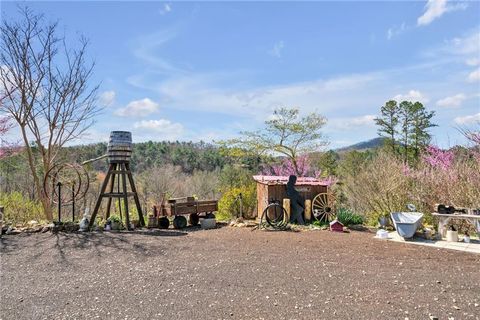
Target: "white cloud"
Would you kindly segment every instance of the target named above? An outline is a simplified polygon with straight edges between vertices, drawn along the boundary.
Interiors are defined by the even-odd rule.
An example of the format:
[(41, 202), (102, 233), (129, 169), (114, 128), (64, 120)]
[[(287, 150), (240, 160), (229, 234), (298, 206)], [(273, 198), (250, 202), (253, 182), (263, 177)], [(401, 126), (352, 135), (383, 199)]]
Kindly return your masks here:
[(277, 42), (276, 42), (273, 47), (273, 48), (268, 51), (269, 54), (275, 57), (280, 58), (281, 58), (282, 52), (285, 46), (284, 41), (282, 40)]
[(365, 115), (363, 116), (354, 117), (346, 118), (333, 118), (328, 120), (327, 125), (332, 129), (343, 129), (341, 130), (349, 129), (365, 127), (371, 127), (375, 125), (375, 121), (376, 115)]
[(478, 68), (478, 69), (472, 72), (468, 75), (467, 81), (470, 82), (475, 82), (480, 80), (480, 68)]
[(417, 26), (427, 25), (434, 21), (435, 19), (439, 18), (447, 12), (466, 9), (468, 5), (465, 3), (458, 3), (454, 5), (447, 5), (447, 0), (429, 0), (425, 6), (425, 10), (424, 14), (417, 19)]
[[(476, 66), (480, 65), (480, 59), (478, 58), (470, 58), (472, 59), (468, 59), (464, 62), (468, 65), (471, 66)], [(480, 43), (479, 41), (479, 45), (480, 47)]]
[(184, 129), (181, 123), (174, 123), (169, 120), (165, 119), (160, 119), (158, 120), (145, 120), (139, 121), (134, 123), (134, 128), (139, 130), (136, 130), (137, 135), (141, 138), (152, 137), (152, 133), (154, 138), (157, 140), (175, 140), (182, 136)]
[(159, 11), (160, 14), (163, 15), (164, 15), (172, 11), (172, 9), (171, 4), (167, 3), (165, 3), (161, 9)]
[(102, 93), (99, 98), (99, 101), (102, 106), (109, 107), (113, 105), (115, 101), (116, 94), (115, 91), (106, 91)]
[(155, 102), (148, 98), (143, 98), (145, 99), (132, 101), (128, 103), (126, 107), (118, 109), (114, 114), (121, 116), (126, 116), (143, 117), (158, 111), (159, 107), (158, 103)]
[(177, 27), (172, 27), (170, 28), (165, 28), (157, 32), (140, 37), (133, 52), (135, 56), (147, 65), (149, 70), (154, 69), (157, 73), (164, 74), (181, 74), (185, 73), (183, 70), (175, 66), (167, 60), (160, 56), (158, 53), (162, 47), (177, 36)]
[(464, 116), (462, 117), (456, 117), (454, 120), (455, 123), (462, 125), (468, 125), (478, 123), (480, 123), (480, 113), (476, 113), (478, 114)]
[(404, 22), (399, 26), (401, 27), (392, 27), (387, 30), (387, 39), (390, 40), (395, 36), (397, 36), (401, 34), (406, 31), (407, 28), (405, 22)]
[[(227, 114), (243, 117), (250, 117), (263, 122), (273, 109), (282, 106), (299, 106), (304, 113), (319, 111), (323, 113), (329, 110), (335, 110), (352, 107), (352, 100), (356, 101), (360, 100), (364, 103), (374, 105), (379, 97), (364, 89), (375, 87), (373, 83), (382, 83), (382, 74), (369, 74), (341, 76), (324, 80), (317, 80), (284, 85), (268, 86), (239, 90), (232, 88), (224, 88), (219, 84), (230, 81), (230, 75), (191, 75), (187, 77), (177, 77), (157, 83), (146, 77), (137, 77), (129, 79), (130, 84), (148, 90), (153, 90), (163, 98), (163, 102), (173, 108)], [(388, 98), (382, 96), (382, 100)]]
[(392, 99), (400, 102), (403, 101), (412, 101), (416, 102), (417, 101), (425, 103), (429, 101), (429, 99), (423, 95), (420, 91), (416, 90), (411, 90), (406, 94), (398, 94), (392, 98)]
[(446, 97), (437, 101), (436, 105), (440, 107), (452, 108), (456, 108), (460, 107), (463, 102), (466, 98), (466, 96), (462, 93), (452, 96)]

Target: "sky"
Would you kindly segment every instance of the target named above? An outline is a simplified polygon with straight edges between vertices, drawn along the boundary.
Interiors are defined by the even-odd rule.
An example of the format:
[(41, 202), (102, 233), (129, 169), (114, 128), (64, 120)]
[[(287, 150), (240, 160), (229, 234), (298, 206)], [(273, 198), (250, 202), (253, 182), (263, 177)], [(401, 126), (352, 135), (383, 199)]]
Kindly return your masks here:
[(328, 120), (323, 130), (330, 143), (328, 148), (337, 148), (378, 137), (374, 120), (383, 104), (389, 99), (419, 101), (436, 113), (434, 120), (439, 126), (432, 130), (434, 144), (445, 148), (466, 142), (457, 128), (474, 126), (480, 122), (480, 1), (458, 2), (440, 0), (425, 1), (247, 2), (123, 2), (108, 1), (0, 2), (2, 19), (16, 19), (18, 4), (26, 4), (35, 11), (44, 14), (49, 21), (59, 20), (60, 31), (65, 33), (68, 43), (74, 43), (82, 35), (89, 39), (89, 58), (96, 62), (92, 84), (100, 84), (98, 105), (105, 109), (80, 143), (107, 141), (111, 130), (132, 130), (134, 143), (149, 140), (214, 141), (236, 137), (240, 132), (261, 129), (276, 107), (297, 107), (303, 115), (313, 112), (322, 113)]

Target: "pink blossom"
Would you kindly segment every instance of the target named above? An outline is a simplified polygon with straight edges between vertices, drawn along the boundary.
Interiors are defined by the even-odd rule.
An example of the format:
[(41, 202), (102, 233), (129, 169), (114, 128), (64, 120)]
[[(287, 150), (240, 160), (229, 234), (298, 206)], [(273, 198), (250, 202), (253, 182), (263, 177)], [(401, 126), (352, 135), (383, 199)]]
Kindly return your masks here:
[(454, 152), (449, 150), (443, 150), (435, 146), (431, 145), (426, 148), (426, 154), (423, 155), (423, 160), (433, 168), (439, 168), (446, 171), (452, 166), (454, 159)]
[(287, 158), (283, 160), (280, 164), (266, 167), (262, 170), (261, 174), (265, 175), (286, 176), (295, 175), (299, 177), (313, 177), (318, 179), (323, 182), (329, 186), (335, 184), (338, 180), (335, 176), (321, 177), (322, 173), (322, 170), (312, 168), (311, 162), (307, 154), (297, 157), (297, 164), (298, 174), (292, 160)]
[(402, 170), (403, 174), (406, 176), (410, 176), (412, 172), (411, 168), (407, 165), (409, 164), (404, 164)]
[(300, 177), (305, 177), (311, 175), (311, 166), (310, 161), (307, 155), (301, 155), (296, 159), (298, 172), (295, 170), (295, 166), (292, 160), (288, 158), (284, 159), (281, 164), (271, 166), (266, 168), (261, 173), (267, 175), (273, 174), (277, 176), (283, 176), (296, 175)]

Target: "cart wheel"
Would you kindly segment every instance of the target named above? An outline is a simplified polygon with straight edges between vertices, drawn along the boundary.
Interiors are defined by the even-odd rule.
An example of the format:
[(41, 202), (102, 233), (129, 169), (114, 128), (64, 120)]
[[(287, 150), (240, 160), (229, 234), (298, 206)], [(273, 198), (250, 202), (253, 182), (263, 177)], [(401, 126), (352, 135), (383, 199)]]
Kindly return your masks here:
[(175, 229), (182, 229), (186, 227), (187, 225), (187, 219), (183, 216), (175, 216), (174, 220), (173, 221), (173, 225)]
[(207, 219), (214, 219), (216, 218), (215, 214), (210, 212), (211, 213), (207, 213), (205, 217)]
[(160, 217), (158, 220), (158, 225), (160, 229), (167, 229), (169, 226), (170, 222), (168, 218), (166, 217)]
[(190, 225), (194, 226), (198, 225), (199, 221), (199, 215), (197, 213), (193, 213), (189, 215), (189, 221)]
[(335, 195), (330, 192), (326, 193), (321, 193), (316, 196), (315, 197), (312, 202), (312, 213), (316, 220), (324, 222), (330, 222), (334, 220), (336, 216), (336, 202)]

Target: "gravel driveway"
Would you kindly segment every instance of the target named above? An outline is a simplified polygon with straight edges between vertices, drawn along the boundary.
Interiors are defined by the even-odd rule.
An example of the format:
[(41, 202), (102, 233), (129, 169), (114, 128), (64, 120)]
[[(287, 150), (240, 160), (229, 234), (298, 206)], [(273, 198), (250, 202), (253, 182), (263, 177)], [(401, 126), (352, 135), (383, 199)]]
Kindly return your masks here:
[(308, 319), (428, 319), (431, 315), (443, 319), (480, 319), (480, 255), (377, 240), (369, 232), (335, 233), (327, 231), (283, 232), (251, 231), (245, 228), (222, 227), (214, 230), (204, 231), (196, 229), (116, 233), (26, 234), (3, 237), (0, 241), (0, 319), (7, 319)]

